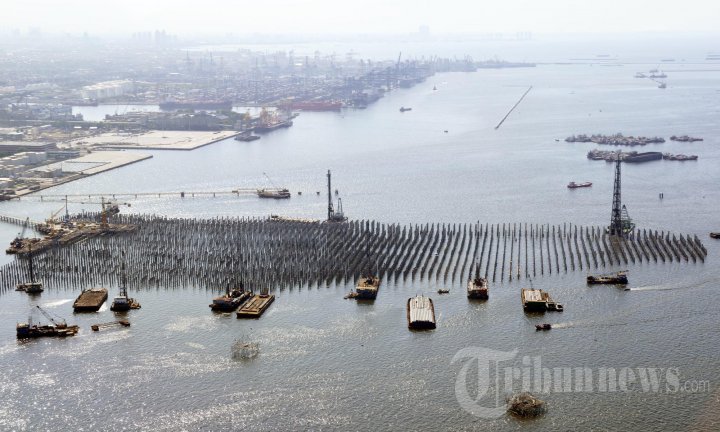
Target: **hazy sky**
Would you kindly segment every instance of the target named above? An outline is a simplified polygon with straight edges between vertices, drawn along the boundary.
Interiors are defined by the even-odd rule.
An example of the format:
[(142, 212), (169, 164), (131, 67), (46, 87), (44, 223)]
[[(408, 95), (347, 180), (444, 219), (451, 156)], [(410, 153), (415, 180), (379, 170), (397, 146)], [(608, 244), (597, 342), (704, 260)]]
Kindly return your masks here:
[(711, 31), (720, 28), (720, 0), (685, 0), (672, 2), (665, 0), (446, 0), (427, 1), (423, 0), (196, 0), (124, 0), (114, 1), (92, 0), (3, 0), (0, 15), (0, 25), (3, 30), (36, 28), (46, 32), (95, 33), (125, 33), (163, 29), (179, 35), (199, 33), (237, 34), (254, 33), (415, 33), (421, 25), (428, 25), (432, 33), (471, 32), (611, 32), (644, 31)]

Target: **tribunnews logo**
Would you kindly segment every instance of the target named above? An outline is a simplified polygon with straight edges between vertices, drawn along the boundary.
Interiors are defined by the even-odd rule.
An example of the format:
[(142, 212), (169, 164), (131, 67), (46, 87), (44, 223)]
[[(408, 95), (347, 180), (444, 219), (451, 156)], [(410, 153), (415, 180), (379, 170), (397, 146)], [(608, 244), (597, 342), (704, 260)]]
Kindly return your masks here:
[(518, 356), (518, 351), (501, 351), (478, 347), (467, 347), (457, 352), (451, 363), (461, 363), (455, 383), (456, 399), (463, 409), (476, 416), (484, 418), (497, 418), (505, 413), (505, 397), (523, 390), (537, 395), (553, 393), (606, 393), (637, 392), (661, 394), (704, 393), (711, 390), (709, 381), (705, 380), (684, 379), (679, 368), (671, 367), (601, 367), (597, 368), (581, 367), (543, 367), (541, 356)]

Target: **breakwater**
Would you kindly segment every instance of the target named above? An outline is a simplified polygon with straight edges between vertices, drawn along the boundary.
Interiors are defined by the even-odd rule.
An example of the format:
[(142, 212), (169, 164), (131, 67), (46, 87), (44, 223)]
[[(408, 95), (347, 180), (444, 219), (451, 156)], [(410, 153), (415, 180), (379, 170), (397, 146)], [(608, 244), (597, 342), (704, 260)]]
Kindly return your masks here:
[[(592, 226), (507, 223), (497, 224), (424, 224), (402, 225), (360, 220), (343, 223), (326, 223), (252, 218), (176, 219), (155, 216), (119, 215), (112, 222), (137, 225), (137, 231), (91, 238), (73, 245), (53, 248), (35, 257), (35, 274), (48, 287), (75, 289), (95, 285), (117, 284), (124, 261), (128, 286), (132, 289), (197, 287), (220, 291), (243, 282), (246, 287), (254, 290), (326, 285), (343, 282), (356, 282), (363, 272), (371, 271), (382, 278), (464, 285), (476, 266), (492, 282), (534, 278), (557, 273), (586, 272), (639, 263), (656, 264), (671, 262), (704, 263), (707, 251), (698, 237), (643, 229), (637, 230), (625, 240), (606, 235), (604, 227)], [(3, 289), (9, 289), (24, 279), (27, 266), (22, 258), (0, 268)]]

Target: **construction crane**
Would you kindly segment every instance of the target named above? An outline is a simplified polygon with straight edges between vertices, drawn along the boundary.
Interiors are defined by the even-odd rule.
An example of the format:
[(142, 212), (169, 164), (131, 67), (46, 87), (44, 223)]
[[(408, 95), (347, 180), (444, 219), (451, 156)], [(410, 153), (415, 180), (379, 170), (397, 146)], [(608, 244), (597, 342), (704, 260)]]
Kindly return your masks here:
[[(61, 322), (58, 322), (52, 317), (50, 313), (47, 312), (38, 305), (36, 305), (37, 310), (38, 310), (50, 321), (57, 327), (60, 328), (67, 327), (66, 321), (62, 318), (58, 316), (56, 316), (59, 320)], [(30, 322), (32, 318), (32, 313), (29, 318), (29, 322)]]
[(337, 211), (334, 210), (332, 202), (331, 187), (331, 172), (329, 169), (327, 173), (328, 185), (328, 222), (343, 222), (347, 220), (342, 210), (342, 202), (340, 198), (338, 198), (338, 207)]
[(30, 222), (30, 218), (28, 216), (23, 224), (21, 232), (19, 233), (18, 234), (17, 238), (20, 239), (24, 238), (24, 236), (28, 227)]

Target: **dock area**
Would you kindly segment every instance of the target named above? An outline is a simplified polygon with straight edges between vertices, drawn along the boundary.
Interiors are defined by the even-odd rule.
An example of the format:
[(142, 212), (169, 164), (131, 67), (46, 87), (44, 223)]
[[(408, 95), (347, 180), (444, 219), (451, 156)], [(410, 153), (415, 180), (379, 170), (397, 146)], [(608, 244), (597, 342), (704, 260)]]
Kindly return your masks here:
[(108, 298), (108, 290), (104, 288), (94, 288), (92, 289), (82, 291), (73, 304), (73, 308), (75, 312), (96, 312)]
[(255, 295), (244, 304), (237, 312), (237, 318), (259, 318), (273, 302), (276, 296), (267, 294), (263, 295), (260, 295)]
[(104, 133), (89, 137), (85, 137), (65, 143), (64, 145), (71, 147), (82, 145), (87, 146), (102, 147), (112, 149), (173, 150), (193, 150), (238, 135), (239, 131), (174, 131), (155, 130), (142, 133)]

